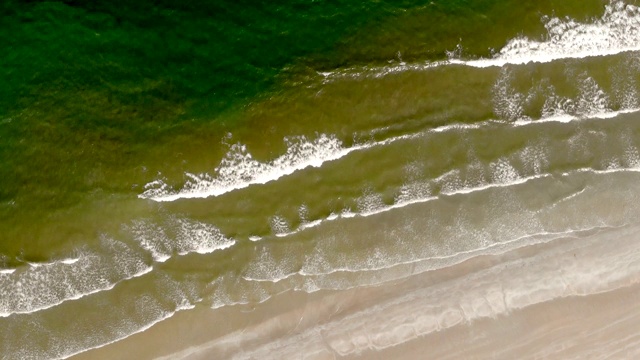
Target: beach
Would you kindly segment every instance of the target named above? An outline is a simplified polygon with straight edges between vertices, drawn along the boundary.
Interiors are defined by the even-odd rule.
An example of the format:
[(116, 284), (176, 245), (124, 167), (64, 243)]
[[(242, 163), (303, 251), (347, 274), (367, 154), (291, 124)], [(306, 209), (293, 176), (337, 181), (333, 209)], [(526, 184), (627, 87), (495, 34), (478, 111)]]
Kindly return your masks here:
[(214, 310), (200, 309), (186, 310), (144, 332), (117, 343), (79, 355), (77, 359), (117, 358), (122, 357), (175, 359), (332, 359), (501, 358), (600, 358), (605, 355), (615, 358), (627, 358), (640, 351), (638, 317), (635, 307), (640, 296), (640, 252), (635, 244), (640, 233), (638, 226), (613, 229), (599, 229), (513, 250), (502, 254), (479, 256), (442, 269), (429, 271), (395, 282), (350, 290), (307, 294), (287, 292), (274, 297), (261, 304)]

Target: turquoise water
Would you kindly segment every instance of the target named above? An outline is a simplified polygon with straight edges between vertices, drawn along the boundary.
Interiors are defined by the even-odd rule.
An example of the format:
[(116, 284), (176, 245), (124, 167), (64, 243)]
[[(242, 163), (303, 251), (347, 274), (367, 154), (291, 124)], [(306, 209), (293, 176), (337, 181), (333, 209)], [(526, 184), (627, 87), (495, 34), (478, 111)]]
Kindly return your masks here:
[[(540, 234), (552, 234), (633, 223), (637, 212), (637, 171), (640, 166), (638, 116), (640, 12), (631, 1), (461, 1), (281, 1), (257, 4), (239, 2), (99, 1), (3, 2), (1, 7), (0, 110), (0, 350), (10, 358), (64, 357), (123, 338), (192, 305), (222, 307), (237, 303), (257, 303), (287, 288), (303, 291), (364, 286), (402, 276), (385, 269), (419, 263), (399, 272), (403, 275), (438, 267), (440, 258), (458, 259), (464, 254)], [(68, 327), (69, 313), (82, 314)]]

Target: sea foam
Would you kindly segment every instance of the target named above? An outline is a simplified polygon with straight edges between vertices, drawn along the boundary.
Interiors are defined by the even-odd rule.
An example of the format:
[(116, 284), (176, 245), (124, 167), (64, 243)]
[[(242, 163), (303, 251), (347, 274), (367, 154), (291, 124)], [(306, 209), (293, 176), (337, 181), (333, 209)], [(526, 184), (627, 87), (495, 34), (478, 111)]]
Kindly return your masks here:
[(157, 201), (171, 201), (183, 198), (201, 198), (216, 196), (254, 184), (263, 184), (274, 180), (310, 166), (319, 167), (324, 163), (341, 157), (356, 148), (344, 148), (337, 138), (322, 134), (315, 140), (309, 141), (304, 137), (286, 138), (285, 142), (289, 145), (285, 154), (269, 162), (262, 162), (255, 160), (243, 144), (234, 144), (220, 164), (215, 170), (215, 175), (203, 174), (198, 175), (189, 173), (185, 174), (189, 179), (180, 191), (176, 192), (170, 190), (166, 184), (160, 180), (155, 181), (146, 185), (146, 191), (139, 196)]
[[(388, 145), (399, 141), (420, 138), (432, 133), (439, 133), (451, 131), (465, 131), (479, 129), (486, 126), (517, 126), (532, 125), (548, 122), (558, 122), (565, 123), (587, 119), (608, 119), (623, 114), (636, 112), (640, 110), (635, 108), (628, 109), (612, 110), (595, 105), (591, 108), (585, 108), (584, 112), (578, 114), (556, 113), (540, 119), (521, 118), (507, 123), (499, 120), (488, 120), (473, 124), (450, 124), (437, 127), (421, 133), (398, 136), (379, 141), (373, 141), (346, 147), (335, 136), (323, 134), (314, 142), (301, 137), (288, 148), (285, 154), (269, 162), (259, 162), (253, 158), (244, 145), (234, 145), (215, 170), (215, 175), (203, 174), (197, 175), (186, 173), (189, 179), (180, 190), (173, 190), (161, 180), (156, 180), (146, 185), (147, 190), (138, 196), (160, 202), (177, 200), (181, 199), (214, 197), (233, 191), (245, 188), (251, 185), (262, 184), (273, 181), (309, 167), (319, 167), (328, 162), (338, 160), (354, 152), (367, 150), (376, 147)], [(289, 234), (291, 230), (285, 231), (280, 223), (276, 233), (283, 235)], [(155, 261), (165, 261), (167, 255), (154, 254)], [(356, 215), (349, 212), (339, 215), (344, 218)], [(310, 221), (305, 227), (312, 227), (318, 224)], [(378, 212), (370, 207), (369, 211), (373, 213)], [(159, 233), (156, 237), (166, 236)], [(277, 225), (272, 222), (272, 227)]]
[(0, 277), (0, 317), (6, 317), (15, 314), (31, 313), (53, 307), (70, 300), (76, 300), (95, 293), (112, 289), (117, 283), (149, 273), (153, 268), (129, 247), (123, 243), (107, 237), (102, 237), (100, 252), (89, 250), (80, 251), (78, 257), (47, 263), (30, 263), (28, 267), (17, 269)]
[(187, 219), (175, 217), (171, 217), (161, 224), (148, 220), (143, 219), (131, 221), (131, 224), (124, 226), (124, 230), (130, 232), (137, 243), (144, 249), (148, 251), (156, 262), (164, 262), (176, 254), (182, 256), (192, 253), (204, 254), (208, 254), (218, 250), (223, 250), (235, 245), (235, 240), (227, 237), (221, 233), (219, 229), (209, 224)]
[(306, 137), (284, 138), (288, 146), (286, 153), (269, 162), (262, 162), (255, 160), (243, 144), (234, 144), (216, 169), (213, 176), (205, 173), (197, 175), (189, 173), (185, 174), (189, 179), (180, 190), (175, 191), (161, 180), (156, 180), (147, 184), (146, 189), (139, 197), (161, 202), (166, 201), (173, 201), (185, 198), (204, 198), (217, 196), (256, 184), (265, 184), (309, 167), (320, 167), (325, 163), (339, 159), (352, 152), (389, 144), (398, 141), (423, 136), (423, 134), (405, 135), (395, 137), (380, 141), (357, 144), (351, 147), (344, 147), (341, 141), (332, 135), (320, 134), (317, 139), (309, 141)]
[(548, 20), (545, 25), (547, 32), (545, 40), (538, 41), (524, 37), (518, 37), (511, 40), (491, 59), (468, 60), (450, 59), (450, 63), (479, 67), (500, 66), (507, 64), (523, 64), (531, 62), (543, 63), (566, 58), (580, 58), (611, 55), (629, 51), (635, 51), (640, 50), (640, 8), (633, 5), (627, 5), (620, 1), (615, 1), (604, 7), (605, 11), (602, 17), (592, 22), (581, 22), (571, 19), (562, 19), (555, 17)]
[(541, 41), (521, 36), (512, 39), (491, 58), (465, 59), (460, 56), (462, 48), (460, 44), (456, 50), (448, 52), (448, 59), (439, 61), (408, 63), (402, 62), (384, 66), (370, 66), (333, 71), (328, 73), (320, 73), (325, 83), (342, 78), (378, 78), (409, 71), (421, 71), (449, 65), (462, 65), (480, 68), (493, 67), (500, 67), (510, 64), (545, 63), (563, 59), (575, 59), (611, 55), (640, 50), (640, 7), (633, 5), (628, 5), (621, 1), (613, 1), (605, 7), (604, 14), (599, 18), (581, 22), (574, 19), (552, 17), (545, 20), (546, 33)]

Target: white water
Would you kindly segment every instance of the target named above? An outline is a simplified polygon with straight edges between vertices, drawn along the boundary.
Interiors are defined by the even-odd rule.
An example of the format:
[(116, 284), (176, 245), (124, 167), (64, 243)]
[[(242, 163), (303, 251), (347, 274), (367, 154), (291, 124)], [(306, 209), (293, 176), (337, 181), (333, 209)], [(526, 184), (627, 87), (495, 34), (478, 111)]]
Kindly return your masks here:
[(459, 54), (462, 49), (460, 45), (458, 49), (448, 53), (449, 60), (423, 63), (398, 63), (394, 60), (389, 61), (394, 65), (341, 70), (320, 73), (326, 82), (342, 78), (377, 78), (409, 71), (421, 71), (452, 64), (469, 66), (481, 68), (492, 67), (501, 67), (509, 64), (546, 63), (563, 59), (574, 59), (612, 55), (640, 50), (640, 8), (620, 1), (611, 1), (600, 18), (585, 22), (580, 22), (573, 19), (550, 18), (545, 21), (546, 34), (543, 40), (536, 40), (525, 37), (518, 37), (511, 40), (491, 58), (483, 58), (471, 60), (461, 58)]
[(102, 239), (100, 253), (88, 250), (83, 252), (76, 258), (42, 264), (30, 263), (30, 267), (17, 269), (0, 277), (0, 317), (6, 317), (15, 314), (31, 313), (53, 307), (70, 300), (76, 300), (89, 295), (112, 289), (117, 283), (149, 273), (153, 268), (148, 264), (125, 244), (106, 237)]
[[(299, 271), (282, 273), (282, 269), (269, 258), (261, 258), (253, 263), (254, 268), (243, 276), (246, 280), (257, 281), (278, 282), (299, 275), (303, 277), (314, 276), (324, 276), (339, 272), (345, 272), (352, 273), (378, 271), (405, 265), (425, 262), (430, 266), (425, 271), (455, 264), (475, 256), (486, 254), (495, 254), (523, 246), (548, 241), (547, 236), (555, 238), (572, 233), (593, 230), (593, 226), (586, 228), (576, 228), (555, 232), (545, 232), (523, 235), (513, 239), (502, 239), (501, 242), (489, 244), (485, 246), (466, 251), (457, 252), (453, 254), (423, 258), (419, 257), (401, 260), (382, 255), (379, 262), (369, 263), (353, 263), (348, 266), (339, 266), (325, 265), (312, 270), (307, 263)], [(374, 210), (365, 211), (357, 213), (333, 214), (326, 218), (321, 220), (320, 225), (340, 219), (356, 217), (368, 217), (382, 214), (395, 210), (418, 204), (439, 200), (445, 197), (479, 193), (490, 189), (514, 187), (539, 179), (550, 178), (551, 174), (540, 174), (531, 176), (513, 179), (508, 175), (503, 181), (470, 188), (460, 188), (454, 191), (443, 193), (437, 196), (424, 196), (419, 193), (414, 197), (407, 197), (390, 206), (378, 207)], [(582, 168), (568, 173), (558, 174), (564, 179), (580, 173), (590, 173), (596, 175), (606, 175), (614, 173), (635, 173), (640, 172), (640, 166), (633, 168), (616, 168), (601, 170)], [(584, 193), (585, 188), (557, 201), (558, 203), (568, 201)], [(300, 228), (285, 235), (290, 236), (307, 229), (300, 226)], [(315, 263), (321, 259), (313, 256), (309, 257)], [(557, 203), (549, 205), (553, 208)]]
[[(215, 196), (257, 184), (265, 184), (309, 167), (320, 167), (324, 163), (338, 160), (355, 151), (363, 151), (375, 147), (387, 145), (398, 141), (421, 137), (427, 134), (461, 130), (476, 129), (484, 126), (507, 125), (498, 121), (487, 121), (470, 125), (447, 125), (429, 130), (425, 133), (400, 136), (381, 141), (355, 145), (349, 148), (343, 148), (341, 142), (331, 136), (322, 134), (319, 141), (298, 143), (288, 149), (286, 154), (268, 163), (261, 163), (253, 159), (244, 146), (240, 145), (234, 146), (216, 169), (216, 176), (205, 174), (198, 175), (188, 174), (190, 179), (180, 191), (174, 191), (159, 179), (146, 185), (147, 189), (140, 197), (161, 202), (192, 198), (203, 198)], [(529, 119), (519, 119), (511, 124), (519, 126), (547, 122), (569, 122), (592, 118), (599, 119), (607, 119), (622, 114), (635, 112), (639, 109), (624, 109), (616, 111), (602, 111), (598, 108), (589, 109), (586, 114), (575, 115), (563, 114), (535, 120)], [(314, 150), (297, 152), (302, 148)], [(286, 234), (290, 231), (278, 231), (282, 234)], [(157, 255), (159, 259), (163, 256)]]
[(547, 35), (545, 40), (539, 41), (523, 37), (512, 39), (491, 59), (468, 60), (450, 59), (450, 63), (478, 67), (501, 66), (508, 64), (523, 64), (531, 62), (543, 63), (566, 58), (580, 58), (611, 55), (629, 51), (635, 51), (640, 50), (640, 10), (637, 6), (624, 4), (620, 1), (614, 1), (605, 7), (605, 11), (602, 17), (592, 22), (586, 22), (582, 23), (572, 19), (551, 18), (546, 23)]
[(171, 201), (183, 198), (201, 198), (220, 195), (234, 190), (241, 189), (253, 184), (263, 184), (307, 167), (320, 167), (322, 163), (342, 157), (357, 148), (343, 149), (341, 142), (334, 137), (322, 134), (312, 142), (303, 137), (291, 139), (285, 139), (289, 146), (285, 154), (268, 163), (263, 163), (254, 159), (243, 144), (234, 144), (215, 171), (215, 177), (205, 174), (196, 175), (188, 173), (186, 175), (190, 179), (179, 192), (172, 192), (165, 183), (160, 180), (147, 184), (145, 192), (139, 197), (152, 199), (158, 201)]
[[(150, 252), (154, 260), (161, 263), (176, 255), (184, 256), (190, 253), (208, 254), (218, 250), (227, 249), (235, 244), (235, 240), (227, 237), (222, 234), (219, 229), (211, 225), (191, 220), (172, 217), (163, 224), (159, 224), (149, 220), (135, 220), (129, 225), (123, 228), (129, 231), (133, 234), (134, 239), (141, 247)], [(168, 236), (166, 228), (174, 234), (172, 236)]]
[[(260, 162), (254, 159), (243, 144), (234, 144), (212, 174), (184, 174), (190, 179), (178, 190), (172, 189), (160, 179), (146, 185), (146, 190), (138, 197), (161, 201), (172, 201), (185, 198), (203, 198), (217, 196), (256, 184), (265, 184), (309, 167), (320, 167), (325, 163), (335, 161), (345, 157), (356, 151), (365, 151), (371, 148), (442, 132), (475, 130), (487, 126), (520, 126), (548, 122), (559, 122), (564, 123), (586, 119), (609, 119), (622, 114), (636, 112), (640, 109), (638, 101), (628, 98), (629, 91), (618, 91), (613, 94), (607, 94), (594, 79), (585, 72), (574, 74), (572, 68), (567, 68), (565, 76), (569, 79), (574, 79), (578, 94), (572, 98), (559, 96), (549, 80), (544, 78), (533, 84), (528, 92), (518, 92), (514, 87), (515, 76), (512, 70), (505, 68), (501, 72), (493, 87), (493, 104), (495, 113), (501, 119), (495, 121), (489, 120), (471, 124), (448, 124), (419, 133), (394, 137), (385, 140), (360, 143), (346, 149), (334, 135), (322, 134), (312, 141), (304, 137), (285, 138), (288, 148), (284, 154), (268, 162)], [(615, 71), (621, 75), (614, 78), (614, 89), (635, 89), (638, 85), (633, 74), (640, 69), (640, 62), (630, 60)], [(544, 104), (540, 110), (541, 118), (533, 119), (525, 115), (525, 108), (530, 107), (530, 101), (541, 96), (545, 99)], [(620, 6), (610, 5), (607, 9), (607, 13), (597, 24), (619, 18)], [(281, 226), (276, 232), (282, 236), (292, 231)], [(384, 131), (384, 128), (371, 130), (372, 134)], [(614, 102), (624, 107), (614, 106)], [(638, 9), (633, 8), (634, 15)], [(314, 226), (315, 222), (306, 226)]]
[[(332, 213), (325, 218), (310, 220), (306, 219), (295, 229), (291, 229), (285, 219), (278, 217), (272, 219), (273, 234), (279, 237), (286, 237), (317, 226), (328, 221), (357, 217), (366, 217), (405, 207), (414, 204), (427, 202), (449, 196), (472, 193), (494, 188), (513, 186), (526, 183), (533, 180), (552, 177), (554, 173), (548, 171), (549, 164), (548, 159), (549, 155), (541, 144), (532, 144), (507, 158), (502, 158), (485, 166), (479, 163), (472, 163), (465, 169), (453, 169), (432, 180), (421, 180), (404, 184), (400, 190), (393, 204), (385, 205), (379, 195), (374, 193), (365, 193), (361, 198), (357, 199), (358, 210), (346, 209), (339, 213)], [(597, 174), (602, 174), (618, 172), (640, 172), (640, 157), (638, 149), (629, 143), (623, 153), (615, 154), (616, 162), (611, 164), (607, 159), (603, 160), (594, 168), (582, 168), (556, 175), (567, 176), (581, 172), (589, 172)], [(629, 142), (624, 137), (610, 136), (607, 141), (619, 143)], [(524, 121), (516, 125), (525, 126), (534, 124), (538, 121)], [(513, 167), (516, 162), (525, 168), (520, 172)], [(437, 185), (441, 189), (435, 194), (433, 189)], [(253, 237), (250, 241), (259, 241), (263, 238)], [(580, 139), (589, 142), (595, 141), (591, 139)], [(461, 170), (465, 172), (466, 176), (461, 174)], [(575, 150), (582, 151), (582, 147)]]
[[(64, 359), (85, 351), (102, 347), (111, 344), (135, 334), (142, 332), (150, 328), (154, 325), (171, 317), (178, 312), (185, 310), (193, 309), (196, 306), (188, 299), (194, 296), (187, 291), (185, 292), (185, 284), (180, 284), (173, 280), (167, 277), (162, 277), (156, 282), (161, 282), (162, 292), (159, 300), (144, 294), (134, 296), (128, 299), (128, 303), (120, 304), (122, 308), (115, 308), (112, 317), (119, 325), (115, 331), (109, 331), (105, 334), (110, 337), (102, 339), (96, 338), (89, 339), (88, 343), (91, 344), (89, 348), (85, 350), (85, 341), (79, 335), (80, 339), (72, 338), (67, 339), (70, 346), (62, 351), (57, 356), (58, 359)], [(130, 304), (135, 304), (137, 318), (131, 318), (131, 312), (123, 311), (123, 309), (132, 305)], [(109, 323), (110, 319), (104, 322)], [(84, 322), (81, 318), (80, 323)]]

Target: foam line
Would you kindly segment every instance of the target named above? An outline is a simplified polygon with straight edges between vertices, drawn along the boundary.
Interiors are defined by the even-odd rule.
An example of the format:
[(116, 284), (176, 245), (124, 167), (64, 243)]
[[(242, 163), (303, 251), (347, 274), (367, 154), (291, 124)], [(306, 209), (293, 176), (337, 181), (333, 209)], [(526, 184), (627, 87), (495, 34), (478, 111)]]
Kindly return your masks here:
[(104, 291), (107, 291), (112, 289), (121, 282), (145, 275), (153, 270), (153, 266), (148, 266), (140, 271), (128, 277), (124, 278), (120, 280), (102, 287), (98, 287), (90, 291), (80, 292), (74, 295), (61, 299), (57, 301), (48, 303), (44, 305), (35, 306), (26, 310), (19, 310), (9, 311), (5, 310), (0, 312), (0, 317), (8, 317), (14, 314), (28, 314), (33, 313), (51, 308), (59, 305), (67, 301), (77, 300), (90, 295)]
[(501, 66), (508, 64), (525, 64), (531, 62), (543, 63), (566, 58), (581, 58), (612, 55), (624, 52), (640, 50), (640, 8), (633, 5), (627, 5), (620, 1), (613, 1), (605, 7), (605, 11), (602, 17), (590, 23), (582, 23), (572, 19), (550, 18), (545, 25), (547, 32), (546, 40), (540, 41), (532, 40), (525, 37), (519, 37), (511, 40), (491, 59), (483, 59), (466, 61), (457, 59), (450, 59), (450, 63), (478, 67)]
[(73, 356), (86, 352), (90, 350), (101, 348), (108, 345), (112, 344), (127, 338), (138, 333), (144, 332), (156, 324), (170, 318), (180, 311), (185, 310), (193, 309), (196, 305), (186, 304), (177, 307), (175, 311), (165, 313), (160, 317), (156, 319), (141, 327), (137, 330), (104, 343), (100, 345), (84, 349), (78, 351), (63, 355), (56, 359), (66, 359)]
[(77, 258), (71, 258), (49, 263), (33, 263), (0, 276), (0, 291), (4, 296), (0, 296), (0, 317), (7, 317), (13, 314), (27, 314), (51, 308), (68, 301), (76, 300), (100, 292), (110, 290), (121, 282), (147, 274), (153, 270), (153, 266), (149, 265), (138, 254), (125, 244), (105, 236), (101, 240), (101, 247), (98, 251), (94, 250), (82, 250)]
[[(424, 203), (439, 199), (448, 196), (453, 196), (478, 192), (493, 188), (513, 186), (523, 184), (529, 181), (552, 176), (551, 174), (542, 174), (520, 178), (515, 181), (507, 183), (494, 183), (472, 188), (464, 188), (453, 191), (444, 192), (436, 196), (430, 196), (410, 199), (401, 201), (388, 206), (383, 207), (372, 210), (356, 213), (358, 212), (345, 211), (339, 214), (332, 213), (326, 218), (313, 221), (313, 226), (308, 226), (302, 225), (295, 230), (285, 233), (276, 234), (277, 237), (284, 237), (292, 235), (309, 228), (318, 226), (322, 223), (339, 219), (344, 219), (356, 217), (367, 217), (406, 207), (415, 204)], [(567, 173), (562, 175), (569, 175)]]
[(632, 113), (640, 111), (640, 108), (632, 108), (628, 109), (624, 109), (616, 111), (594, 112), (582, 116), (578, 116), (567, 114), (561, 114), (553, 116), (543, 118), (535, 120), (529, 119), (520, 119), (513, 122), (513, 126), (524, 126), (539, 123), (553, 122), (562, 123), (569, 123), (574, 121), (578, 121), (584, 119), (610, 119), (620, 115)]
[[(295, 276), (326, 276), (338, 273), (353, 273), (372, 272), (392, 269), (401, 266), (416, 264), (428, 261), (434, 261), (451, 260), (441, 267), (429, 269), (429, 271), (453, 266), (474, 257), (486, 255), (498, 255), (505, 252), (524, 247), (550, 242), (562, 237), (580, 233), (585, 233), (590, 231), (604, 229), (603, 227), (590, 227), (588, 228), (574, 229), (558, 232), (544, 232), (523, 236), (505, 241), (488, 245), (484, 247), (474, 249), (443, 256), (436, 256), (425, 258), (419, 258), (391, 264), (387, 266), (381, 266), (370, 268), (356, 268), (342, 267), (331, 269), (330, 271), (309, 273), (305, 272), (304, 269), (284, 275), (284, 276), (272, 279), (263, 279), (246, 276), (241, 277), (245, 280), (250, 281), (277, 283)], [(613, 229), (622, 227), (623, 226), (609, 227)]]
[(474, 60), (467, 60), (456, 57), (456, 51), (449, 52), (449, 60), (409, 64), (402, 62), (390, 66), (376, 67), (364, 67), (357, 69), (337, 70), (332, 72), (318, 73), (323, 77), (325, 82), (341, 78), (357, 78), (366, 77), (377, 78), (408, 71), (421, 71), (437, 67), (452, 65), (462, 65), (480, 68), (495, 67), (501, 67), (508, 64), (545, 63), (563, 59), (582, 58), (615, 55), (620, 53), (640, 50), (640, 8), (633, 5), (628, 5), (621, 1), (614, 1), (606, 5), (604, 15), (592, 22), (581, 22), (571, 19), (550, 18), (546, 21), (545, 26), (547, 32), (545, 40), (539, 41), (523, 37), (512, 38), (493, 58), (482, 58)]
[(75, 263), (80, 259), (78, 258), (67, 258), (69, 259), (64, 259), (55, 261), (47, 262), (26, 262), (30, 267), (34, 267), (35, 268), (43, 266), (51, 266), (59, 263), (60, 264), (70, 265)]
[[(450, 328), (459, 324), (468, 324), (483, 318), (494, 318), (514, 310), (563, 298), (603, 293), (639, 283), (635, 274), (638, 268), (638, 253), (633, 245), (633, 239), (639, 231), (635, 229), (623, 229), (612, 234), (602, 233), (561, 244), (553, 249), (546, 250), (527, 259), (527, 267), (522, 267), (522, 259), (508, 260), (452, 280), (427, 286), (423, 284), (401, 296), (346, 316), (337, 321), (315, 326), (293, 336), (270, 343), (236, 357), (249, 358), (270, 358), (269, 354), (278, 353), (281, 357), (303, 352), (309, 353), (314, 348), (328, 349), (328, 353), (338, 357), (347, 357), (361, 354), (368, 349), (377, 350), (399, 345), (420, 337)], [(234, 343), (239, 341), (233, 334)], [(616, 245), (607, 245), (614, 240)]]
[[(399, 136), (380, 141), (361, 144), (346, 148), (333, 136), (323, 134), (316, 140), (311, 142), (302, 136), (295, 141), (285, 139), (290, 145), (285, 154), (268, 163), (261, 163), (253, 159), (244, 146), (238, 144), (233, 146), (216, 170), (217, 176), (213, 177), (207, 174), (186, 174), (190, 179), (180, 191), (174, 191), (160, 179), (149, 183), (145, 186), (147, 190), (138, 196), (160, 202), (183, 199), (213, 197), (256, 184), (263, 184), (273, 181), (309, 167), (321, 167), (324, 163), (337, 160), (357, 151), (361, 151), (405, 140), (413, 139), (425, 136), (431, 133), (477, 129), (484, 126), (501, 125), (524, 126), (547, 122), (558, 122), (565, 123), (587, 119), (608, 119), (619, 115), (640, 111), (637, 107), (615, 111), (597, 111), (579, 116), (566, 114), (552, 116), (535, 120), (529, 119), (522, 119), (510, 122), (490, 120), (472, 124), (450, 124), (431, 129), (422, 133)], [(348, 217), (348, 213), (341, 216)]]
[[(208, 224), (181, 218), (172, 218), (163, 224), (157, 224), (151, 221), (143, 220), (135, 220), (123, 228), (132, 233), (135, 240), (141, 247), (150, 253), (155, 262), (165, 262), (175, 254), (182, 256), (192, 253), (205, 254), (211, 253), (215, 251), (227, 249), (234, 245), (236, 241), (223, 235), (218, 228)], [(162, 225), (167, 226), (176, 230), (174, 236), (169, 236)]]
[(325, 163), (339, 159), (352, 152), (389, 144), (393, 142), (419, 137), (424, 134), (404, 135), (377, 142), (367, 143), (344, 148), (341, 142), (336, 137), (323, 134), (313, 141), (309, 141), (304, 137), (299, 137), (294, 140), (285, 139), (289, 146), (285, 154), (267, 163), (262, 163), (254, 160), (244, 145), (235, 144), (216, 169), (216, 178), (206, 174), (194, 175), (187, 172), (186, 176), (190, 178), (181, 191), (174, 192), (161, 180), (154, 181), (144, 186), (147, 190), (138, 197), (159, 201), (173, 201), (185, 198), (199, 198), (214, 197), (255, 184), (264, 184), (278, 179), (308, 167), (320, 167)]
[[(551, 177), (554, 174), (548, 173), (517, 178), (507, 182), (503, 182), (491, 183), (475, 187), (469, 187), (443, 192), (437, 195), (431, 196), (411, 198), (399, 201), (394, 204), (362, 212), (354, 212), (346, 210), (339, 214), (333, 213), (323, 219), (315, 220), (308, 224), (301, 224), (297, 229), (290, 231), (276, 234), (275, 236), (280, 238), (290, 236), (313, 227), (317, 227), (323, 223), (340, 219), (346, 219), (356, 217), (367, 217), (406, 207), (411, 205), (429, 202), (451, 196), (455, 196), (469, 194), (483, 191), (494, 188), (500, 188), (520, 185), (534, 180)], [(589, 168), (582, 168), (574, 170), (570, 172), (564, 172), (559, 175), (565, 177), (580, 173), (590, 173), (598, 175), (627, 172), (632, 173), (640, 172), (640, 168), (612, 168), (600, 170)], [(256, 237), (250, 241), (259, 241), (265, 239)], [(579, 194), (573, 194), (574, 197)]]

